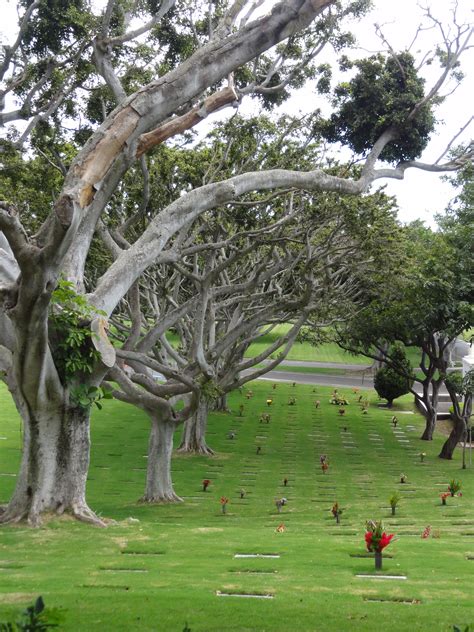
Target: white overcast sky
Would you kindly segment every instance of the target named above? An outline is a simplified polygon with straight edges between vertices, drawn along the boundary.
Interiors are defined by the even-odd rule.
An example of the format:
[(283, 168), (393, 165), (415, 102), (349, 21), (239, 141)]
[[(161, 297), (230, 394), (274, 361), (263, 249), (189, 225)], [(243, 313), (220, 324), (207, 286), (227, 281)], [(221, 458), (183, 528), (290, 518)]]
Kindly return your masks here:
[[(454, 3), (449, 0), (434, 0), (417, 3), (413, 0), (398, 0), (394, 2), (383, 0), (375, 0), (374, 10), (370, 15), (363, 19), (356, 30), (356, 34), (361, 45), (368, 49), (376, 49), (378, 45), (372, 25), (376, 23), (384, 26), (383, 31), (394, 48), (401, 49), (409, 45), (423, 16), (420, 6), (429, 4), (433, 13), (447, 28), (451, 21), (451, 13)], [(453, 186), (441, 181), (439, 175), (413, 170), (407, 171), (404, 182), (388, 181), (387, 191), (397, 197), (400, 208), (399, 218), (405, 222), (419, 217), (432, 225), (434, 213), (442, 212), (453, 195)], [(465, 79), (453, 95), (438, 109), (437, 114), (440, 123), (421, 159), (430, 162), (435, 161), (445, 149), (450, 140), (454, 136), (473, 114), (474, 90), (474, 49), (466, 52), (461, 62), (465, 75)], [(457, 9), (459, 20), (464, 23), (472, 23), (474, 4), (469, 0), (459, 0)], [(439, 41), (439, 31), (433, 30), (423, 33), (419, 40), (419, 46), (414, 45), (413, 54), (419, 49), (423, 50)], [(474, 124), (472, 124), (459, 139), (465, 142), (473, 137)], [(470, 42), (474, 46), (474, 36)], [(427, 87), (432, 86), (428, 80)]]
[[(363, 18), (350, 29), (356, 36), (361, 49), (360, 55), (381, 50), (381, 44), (375, 33), (374, 24), (382, 25), (385, 36), (395, 50), (401, 50), (408, 47), (412, 42), (418, 26), (424, 19), (424, 12), (420, 6), (429, 4), (432, 14), (443, 23), (443, 28), (448, 29), (452, 19), (452, 10), (455, 4), (449, 0), (428, 0), (418, 3), (414, 0), (398, 0), (394, 2), (386, 0), (373, 0), (373, 11)], [(455, 192), (450, 184), (442, 181), (439, 175), (412, 169), (406, 171), (404, 181), (378, 180), (377, 184), (387, 184), (387, 194), (396, 195), (400, 209), (399, 215), (400, 221), (407, 222), (419, 217), (429, 225), (435, 226), (434, 215), (444, 210)], [(466, 77), (454, 94), (437, 110), (437, 117), (440, 122), (428, 146), (420, 160), (433, 163), (445, 149), (451, 139), (469, 119), (474, 113), (474, 49), (466, 52), (461, 61), (462, 69)], [(430, 50), (440, 40), (440, 32), (435, 29), (421, 33), (412, 50), (414, 55), (419, 51)], [(472, 23), (474, 10), (472, 0), (459, 0), (457, 7), (458, 21), (465, 24)], [(292, 99), (290, 110), (292, 114), (311, 108), (311, 94), (304, 90)], [(474, 121), (456, 142), (467, 141), (473, 137)], [(334, 55), (328, 52), (328, 60), (334, 59)], [(433, 84), (427, 79), (427, 90)], [(474, 47), (474, 35), (470, 42)]]
[[(373, 0), (374, 10), (358, 23), (350, 26), (362, 48), (361, 55), (379, 50), (381, 45), (375, 34), (374, 23), (382, 25), (384, 34), (395, 50), (402, 50), (411, 43), (417, 27), (423, 19), (423, 10), (415, 0), (398, 0), (394, 2), (386, 0)], [(442, 182), (438, 175), (412, 169), (407, 171), (404, 182), (389, 180), (377, 182), (387, 184), (387, 193), (396, 195), (400, 209), (399, 218), (405, 222), (418, 218), (423, 219), (427, 224), (434, 225), (434, 214), (442, 211), (453, 196), (454, 190), (449, 184)], [(462, 68), (466, 76), (460, 87), (437, 111), (437, 116), (441, 121), (421, 160), (432, 162), (436, 160), (451, 139), (465, 123), (473, 113), (474, 87), (473, 83), (474, 49), (467, 52), (462, 61)], [(16, 15), (16, 0), (3, 0), (0, 33), (1, 40), (6, 43), (13, 39), (15, 31)], [(304, 90), (292, 98), (285, 105), (285, 110), (294, 114), (307, 111), (316, 106), (312, 91)], [(442, 23), (447, 29), (450, 22), (450, 14), (454, 4), (451, 0), (424, 0), (423, 5), (429, 3), (432, 12)], [(435, 42), (439, 40), (440, 34), (435, 30), (423, 32), (412, 52), (432, 48)], [(466, 23), (472, 22), (473, 12), (471, 0), (457, 0), (459, 21)], [(473, 123), (458, 140), (466, 141), (472, 137)], [(266, 0), (260, 11), (275, 4), (278, 0)], [(328, 61), (334, 61), (335, 55), (328, 50)], [(100, 0), (93, 3), (100, 6)], [(427, 87), (431, 86), (428, 80)]]

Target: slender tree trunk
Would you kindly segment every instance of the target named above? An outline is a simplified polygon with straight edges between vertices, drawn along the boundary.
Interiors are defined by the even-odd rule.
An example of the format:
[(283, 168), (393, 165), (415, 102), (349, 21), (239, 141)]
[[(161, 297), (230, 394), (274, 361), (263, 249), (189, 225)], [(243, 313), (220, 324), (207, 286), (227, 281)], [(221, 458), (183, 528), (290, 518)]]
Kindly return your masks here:
[(465, 439), (466, 431), (466, 424), (464, 419), (460, 416), (454, 415), (454, 426), (448, 438), (444, 444), (439, 455), (439, 459), (440, 458), (451, 460), (453, 456), (454, 451), (459, 442)]
[(438, 402), (441, 380), (434, 380), (432, 376), (428, 376), (422, 383), (423, 392), (421, 396), (414, 395), (417, 399), (423, 403), (424, 407), (423, 413), (425, 417), (425, 428), (420, 440), (432, 441), (437, 419)]
[(50, 513), (60, 514), (67, 512), (79, 519), (102, 526), (106, 526), (88, 507), (86, 501), (86, 482), (89, 464), (90, 445), (89, 426), (89, 410), (73, 408), (64, 404), (60, 411), (55, 407), (48, 408), (43, 405), (41, 410), (32, 411), (31, 406), (21, 406), (24, 428), (22, 461), (14, 493), (8, 505), (4, 507), (0, 516), (0, 522), (7, 523), (27, 519), (31, 525), (36, 526), (41, 523), (41, 514)]
[(424, 392), (422, 397), (420, 398), (424, 405), (426, 410), (425, 415), (425, 428), (423, 433), (421, 437), (422, 440), (431, 441), (433, 437), (437, 416), (437, 391), (436, 394), (436, 403), (432, 400), (427, 392), (425, 392), (425, 387), (423, 387)]
[(184, 424), (182, 437), (178, 452), (183, 453), (194, 453), (208, 455), (213, 455), (214, 451), (207, 445), (205, 436), (207, 425), (209, 405), (207, 400), (201, 399), (193, 416), (188, 419)]
[(149, 441), (147, 470), (145, 492), (142, 498), (143, 502), (178, 502), (183, 500), (174, 492), (171, 474), (171, 460), (173, 448), (173, 438), (176, 425), (174, 421), (170, 419), (164, 420), (155, 414), (151, 414), (151, 429)]
[(467, 425), (471, 413), (472, 395), (465, 396), (462, 409), (455, 389), (446, 379), (445, 384), (451, 399), (453, 410), (453, 416), (454, 426), (448, 438), (442, 448), (439, 457), (445, 459), (452, 459), (454, 451), (458, 443), (466, 439)]
[(425, 428), (423, 433), (420, 438), (421, 440), (432, 441), (435, 428), (437, 415), (436, 410), (435, 412), (430, 405), (430, 409), (427, 410), (425, 418)]

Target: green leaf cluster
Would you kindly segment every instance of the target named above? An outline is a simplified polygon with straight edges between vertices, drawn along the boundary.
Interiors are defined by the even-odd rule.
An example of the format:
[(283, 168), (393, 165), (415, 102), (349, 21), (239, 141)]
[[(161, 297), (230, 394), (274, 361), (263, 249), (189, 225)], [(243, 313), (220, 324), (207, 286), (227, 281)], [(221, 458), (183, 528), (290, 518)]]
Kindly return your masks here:
[(389, 499), (389, 503), (391, 507), (396, 507), (401, 498), (400, 494), (398, 492), (394, 492), (390, 497)]
[(92, 344), (93, 333), (90, 328), (91, 320), (98, 315), (104, 315), (104, 313), (90, 306), (85, 297), (76, 293), (71, 282), (61, 279), (51, 296), (51, 309), (49, 319), (50, 341), (54, 360), (61, 379), (66, 383), (70, 382), (76, 376), (92, 373), (94, 366), (100, 358), (100, 354)]
[(416, 114), (409, 116), (424, 97), (424, 80), (418, 75), (414, 59), (407, 51), (399, 54), (386, 57), (380, 54), (350, 63), (345, 57), (343, 66), (346, 70), (353, 66), (359, 71), (351, 80), (339, 83), (334, 92), (334, 105), (339, 109), (327, 120), (323, 130), (323, 135), (332, 142), (340, 142), (347, 145), (358, 154), (364, 154), (372, 149), (374, 144), (381, 134), (390, 128), (396, 131), (396, 138), (383, 149), (379, 159), (392, 163), (416, 159), (426, 146), (435, 123), (431, 103), (426, 103), (417, 109)]
[(71, 400), (74, 405), (84, 409), (89, 409), (94, 403), (100, 411), (102, 409), (102, 405), (99, 400), (106, 399), (113, 399), (112, 391), (105, 387), (88, 386), (83, 384), (80, 384), (72, 389), (71, 390)]
[(217, 399), (223, 395), (222, 389), (217, 385), (215, 381), (205, 378), (200, 381), (200, 393), (202, 397), (206, 400), (210, 402), (216, 401)]
[[(66, 42), (79, 39), (86, 34), (92, 18), (85, 0), (43, 0), (39, 4), (38, 8), (30, 18), (23, 41), (27, 50), (40, 56), (45, 56), (50, 53), (57, 54), (61, 53)], [(20, 4), (26, 8), (32, 4), (34, 0), (22, 0)]]
[(26, 609), (22, 614), (22, 619), (15, 622), (0, 622), (0, 632), (44, 632), (52, 628), (57, 628), (62, 617), (57, 609), (46, 609), (43, 599), (40, 595), (34, 604)]
[(446, 386), (455, 391), (458, 395), (465, 396), (470, 396), (474, 395), (474, 370), (470, 370), (464, 377), (460, 371), (454, 371), (447, 374), (444, 379)]
[[(412, 375), (412, 368), (410, 363), (406, 356), (404, 346), (399, 343), (393, 345), (391, 354), (392, 360), (397, 367), (397, 371), (387, 365), (377, 371), (374, 377), (374, 387), (380, 397), (386, 399), (390, 406), (394, 399), (408, 393), (413, 383), (413, 377), (406, 377)], [(406, 372), (406, 376), (401, 374)]]

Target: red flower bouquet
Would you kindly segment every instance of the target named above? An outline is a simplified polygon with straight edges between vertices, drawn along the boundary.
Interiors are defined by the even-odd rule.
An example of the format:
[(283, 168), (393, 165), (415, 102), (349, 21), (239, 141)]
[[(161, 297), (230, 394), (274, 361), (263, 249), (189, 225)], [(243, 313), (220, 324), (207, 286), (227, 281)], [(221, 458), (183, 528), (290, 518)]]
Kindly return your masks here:
[(386, 534), (383, 528), (383, 523), (380, 521), (376, 522), (372, 521), (367, 521), (367, 530), (365, 534), (365, 540), (368, 552), (376, 552), (380, 553), (383, 549), (389, 545), (395, 534)]

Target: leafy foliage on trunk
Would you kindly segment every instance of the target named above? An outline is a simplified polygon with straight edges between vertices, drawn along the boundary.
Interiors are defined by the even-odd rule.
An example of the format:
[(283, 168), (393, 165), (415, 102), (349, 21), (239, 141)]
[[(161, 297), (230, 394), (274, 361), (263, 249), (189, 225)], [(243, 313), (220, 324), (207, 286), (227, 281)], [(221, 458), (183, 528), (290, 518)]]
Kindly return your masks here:
[[(91, 331), (90, 325), (92, 318), (105, 313), (92, 307), (84, 296), (75, 292), (73, 284), (61, 278), (52, 294), (51, 303), (51, 310), (49, 319), (51, 339), (54, 360), (59, 374), (64, 383), (70, 382), (79, 375), (91, 374), (100, 358), (100, 354), (93, 345), (92, 339), (95, 334)], [(76, 398), (82, 405), (85, 401), (86, 393), (83, 393)], [(94, 399), (91, 392), (89, 399)]]

